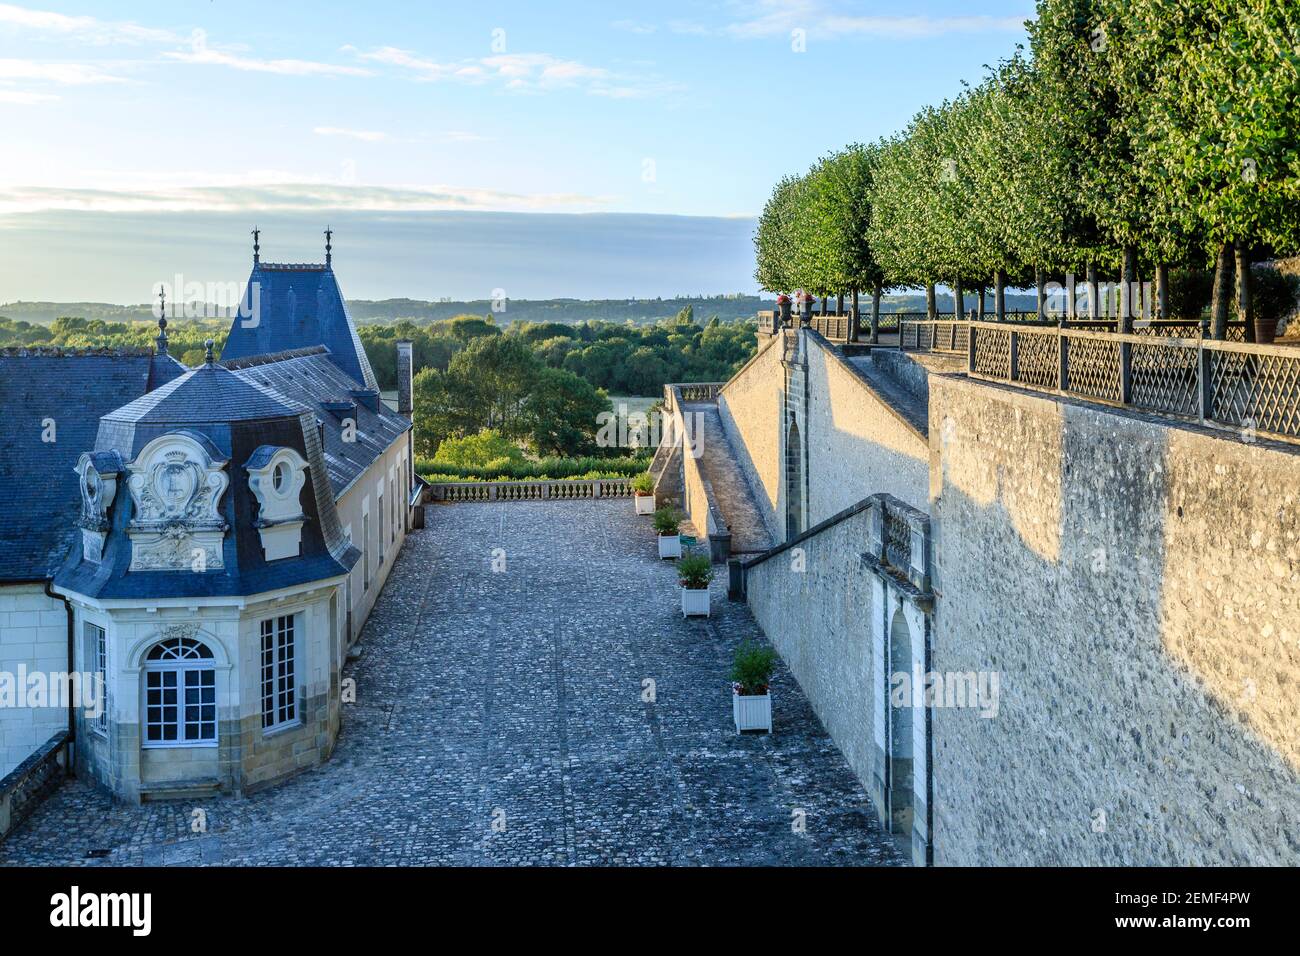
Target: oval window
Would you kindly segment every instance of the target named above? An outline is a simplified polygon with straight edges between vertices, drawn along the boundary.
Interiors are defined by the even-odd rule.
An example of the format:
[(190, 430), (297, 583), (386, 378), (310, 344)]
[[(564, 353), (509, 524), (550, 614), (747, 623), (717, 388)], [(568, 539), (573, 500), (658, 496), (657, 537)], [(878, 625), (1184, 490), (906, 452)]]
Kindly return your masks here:
[(278, 493), (284, 493), (289, 484), (290, 470), (287, 463), (282, 462), (276, 465), (273, 474), (273, 484), (274, 490)]

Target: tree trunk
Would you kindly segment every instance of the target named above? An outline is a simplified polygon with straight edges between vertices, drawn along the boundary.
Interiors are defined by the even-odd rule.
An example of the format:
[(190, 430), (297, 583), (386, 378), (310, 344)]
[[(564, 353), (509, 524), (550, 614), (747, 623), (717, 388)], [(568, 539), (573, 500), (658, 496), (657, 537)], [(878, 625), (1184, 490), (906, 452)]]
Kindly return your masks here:
[(872, 294), (872, 305), (870, 327), (870, 342), (877, 345), (879, 338), (879, 324), (880, 302), (882, 291), (882, 284), (878, 282), (873, 285)]
[(1216, 262), (1212, 310), (1212, 324), (1211, 337), (1221, 341), (1226, 339), (1229, 308), (1229, 299), (1233, 285), (1234, 260), (1233, 255), (1233, 244), (1224, 242), (1219, 251)]
[(849, 320), (848, 341), (855, 344), (859, 339), (858, 331), (859, 313), (859, 292), (856, 288), (851, 291), (851, 315)]
[(994, 272), (994, 303), (995, 319), (999, 322), (1004, 321), (1006, 317), (1005, 300), (1005, 271), (999, 270)]
[(836, 305), (836, 315), (843, 315), (844, 311), (844, 295), (842, 292), (837, 294)]
[(954, 319), (960, 319), (964, 317), (964, 292), (961, 280), (957, 279), (953, 284)]
[(933, 321), (936, 317), (937, 311), (935, 283), (931, 282), (926, 284), (926, 299), (927, 319)]
[(1046, 280), (1044, 271), (1041, 266), (1035, 266), (1034, 271), (1035, 276), (1037, 320), (1041, 323), (1046, 321)]
[(1066, 287), (1065, 291), (1066, 299), (1064, 316), (1061, 323), (1062, 328), (1073, 324), (1077, 314), (1077, 304), (1076, 300), (1077, 288), (1076, 278), (1072, 270), (1066, 274)]
[(1254, 324), (1251, 275), (1250, 248), (1243, 242), (1239, 240), (1234, 244), (1234, 264), (1236, 272), (1237, 312), (1239, 320), (1244, 322), (1245, 342), (1254, 344), (1256, 340)]
[(823, 295), (821, 298), (820, 313), (823, 317), (827, 315), (828, 304), (829, 296)]
[(1155, 275), (1156, 291), (1156, 319), (1169, 319), (1169, 268), (1167, 263), (1159, 263), (1156, 267)]
[(1088, 263), (1086, 267), (1086, 282), (1088, 287), (1089, 307), (1089, 315), (1091, 319), (1096, 320), (1100, 318), (1099, 303), (1099, 283), (1095, 263)]
[(977, 287), (978, 299), (976, 310), (976, 317), (979, 322), (985, 320), (985, 297), (987, 288), (984, 284)]
[(1135, 246), (1126, 244), (1123, 254), (1123, 261), (1120, 279), (1121, 287), (1117, 331), (1123, 333), (1131, 333), (1133, 318), (1137, 311), (1134, 301), (1134, 285), (1136, 281), (1137, 263), (1137, 251)]

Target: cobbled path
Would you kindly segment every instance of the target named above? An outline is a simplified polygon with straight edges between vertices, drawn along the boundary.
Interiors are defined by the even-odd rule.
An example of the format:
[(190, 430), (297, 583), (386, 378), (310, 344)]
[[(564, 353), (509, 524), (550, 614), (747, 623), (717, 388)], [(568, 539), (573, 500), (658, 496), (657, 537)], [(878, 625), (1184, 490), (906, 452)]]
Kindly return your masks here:
[[(249, 797), (125, 805), (71, 779), (0, 846), (1, 864), (174, 865), (900, 865), (901, 859), (876, 822), (867, 797), (784, 666), (774, 679), (774, 735), (735, 734), (726, 679), (733, 648), (745, 638), (763, 639), (745, 605), (727, 601), (724, 568), (712, 584), (713, 618), (683, 620), (672, 564), (658, 561), (650, 519), (634, 517), (629, 500), (431, 505), (426, 530), (411, 534), (363, 635), (364, 654), (347, 672), (356, 679), (358, 702), (344, 707), (344, 731), (328, 764)], [(190, 832), (195, 808), (206, 812), (207, 833)]]

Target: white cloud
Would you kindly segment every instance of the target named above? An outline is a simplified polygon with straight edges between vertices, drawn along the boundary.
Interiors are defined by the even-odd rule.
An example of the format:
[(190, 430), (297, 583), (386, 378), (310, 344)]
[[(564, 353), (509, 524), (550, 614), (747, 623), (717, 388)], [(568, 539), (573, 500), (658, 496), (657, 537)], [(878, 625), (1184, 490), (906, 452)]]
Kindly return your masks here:
[(362, 52), (350, 47), (343, 48), (362, 60), (397, 67), (408, 71), (421, 81), (440, 81), (451, 80), (476, 84), (499, 83), (507, 89), (519, 92), (545, 92), (563, 89), (581, 90), (591, 95), (615, 98), (630, 98), (660, 95), (681, 90), (681, 85), (646, 77), (622, 75), (609, 69), (543, 53), (500, 54), (486, 57), (451, 61), (431, 60), (399, 48), (389, 46)]
[(182, 38), (170, 31), (145, 27), (129, 22), (108, 22), (87, 16), (70, 16), (48, 11), (42, 11), (0, 3), (0, 24), (38, 32), (49, 33), (97, 44), (118, 43), (179, 43)]
[(378, 131), (357, 130), (338, 127), (324, 126), (319, 126), (312, 129), (315, 134), (323, 136), (333, 136), (349, 138), (370, 142), (376, 142), (388, 139), (388, 134)]
[(0, 215), (22, 212), (65, 210), (123, 213), (138, 212), (356, 211), (403, 212), (461, 210), (496, 211), (591, 211), (613, 201), (608, 197), (571, 193), (515, 193), (493, 189), (440, 185), (418, 186), (371, 186), (321, 182), (248, 183), (211, 186), (175, 186), (163, 188), (70, 188), (50, 186), (0, 187)]
[(31, 80), (69, 86), (94, 85), (125, 82), (123, 78), (113, 75), (94, 65), (79, 63), (29, 60), (25, 59), (0, 59), (0, 81)]
[(223, 66), (242, 71), (298, 76), (342, 75), (355, 76), (370, 76), (371, 71), (358, 67), (295, 59), (262, 59), (243, 56), (232, 52), (208, 47), (205, 31), (195, 30), (191, 37), (191, 50), (187, 52), (165, 52), (164, 57), (175, 61), (189, 64)]
[(0, 89), (0, 104), (32, 105), (44, 102), (55, 101), (59, 99), (57, 95), (39, 93), (28, 91)]
[(841, 11), (839, 4), (825, 0), (738, 0), (731, 5), (734, 15), (731, 21), (720, 26), (710, 26), (695, 20), (670, 20), (666, 27), (673, 33), (698, 36), (723, 35), (739, 39), (751, 39), (789, 36), (793, 30), (800, 29), (812, 36), (828, 39), (850, 36), (871, 36), (890, 39), (920, 39), (956, 34), (999, 32), (1015, 33), (1023, 30), (1024, 21), (1032, 14), (1016, 17), (997, 17), (982, 15), (956, 16), (936, 16), (902, 14), (862, 15)]

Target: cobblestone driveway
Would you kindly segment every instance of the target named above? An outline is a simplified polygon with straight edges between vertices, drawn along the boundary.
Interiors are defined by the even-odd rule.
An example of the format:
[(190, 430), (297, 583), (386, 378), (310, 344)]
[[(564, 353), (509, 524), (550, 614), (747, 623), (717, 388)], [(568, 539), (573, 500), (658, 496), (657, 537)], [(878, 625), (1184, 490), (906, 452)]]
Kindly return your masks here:
[[(121, 805), (74, 780), (67, 783), (0, 847), (0, 863), (361, 865), (668, 864), (898, 864), (900, 859), (874, 820), (866, 796), (785, 669), (774, 680), (774, 736), (736, 736), (726, 680), (733, 646), (760, 633), (744, 605), (726, 601), (724, 573), (713, 582), (713, 619), (681, 619), (672, 565), (657, 560), (650, 520), (633, 516), (630, 500), (430, 506), (428, 529), (411, 535), (363, 636), (364, 655), (349, 671), (357, 680), (358, 703), (347, 706), (340, 744), (329, 764), (245, 799)], [(208, 833), (190, 833), (191, 812), (198, 805), (207, 813)], [(655, 702), (642, 702), (644, 680), (654, 680)], [(795, 811), (802, 811), (806, 832), (794, 833)], [(112, 851), (103, 859), (87, 860), (92, 848)], [(506, 571), (494, 573), (493, 558), (505, 557)]]

